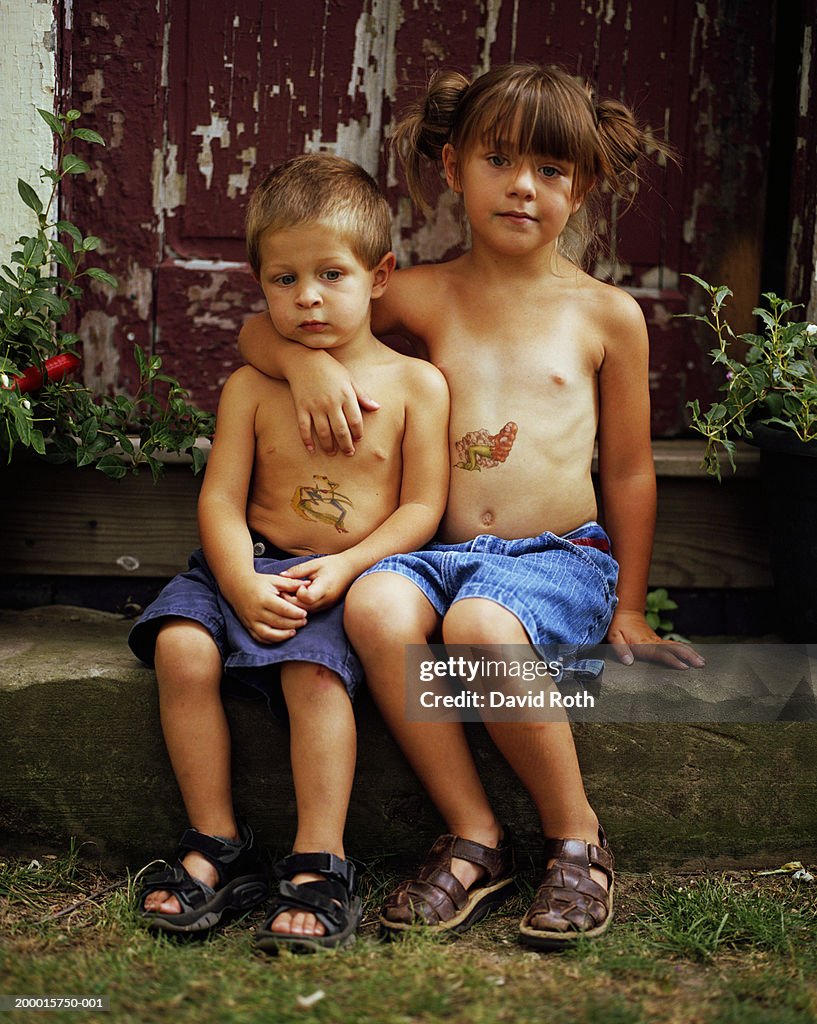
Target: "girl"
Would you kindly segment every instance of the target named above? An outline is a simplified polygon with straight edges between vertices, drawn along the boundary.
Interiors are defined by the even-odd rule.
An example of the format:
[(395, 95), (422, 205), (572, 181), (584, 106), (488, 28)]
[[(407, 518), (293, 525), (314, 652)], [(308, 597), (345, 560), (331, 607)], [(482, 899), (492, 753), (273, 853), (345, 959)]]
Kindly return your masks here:
[[(593, 219), (587, 207), (605, 185), (623, 196), (637, 183), (636, 165), (649, 140), (625, 106), (610, 100), (595, 106), (581, 83), (559, 69), (514, 64), (490, 70), (472, 82), (457, 73), (439, 73), (424, 98), (394, 132), (413, 199), (425, 206), (439, 177), (428, 172), (441, 165), (447, 186), (461, 197), (471, 236), (471, 249), (450, 262), (401, 270), (373, 311), (376, 334), (402, 334), (418, 344), (445, 374), (451, 394), (450, 451), (452, 471), (447, 510), (436, 541), (426, 551), (386, 559), (355, 582), (347, 598), (345, 624), (380, 710), (449, 828), (415, 875), (387, 898), (381, 917), (383, 928), (396, 933), (419, 920), (437, 929), (463, 930), (510, 894), (514, 868), (510, 839), (488, 803), (460, 722), (407, 722), (404, 691), (405, 644), (424, 644), (441, 630), (445, 644), (594, 644), (607, 637), (626, 664), (632, 661), (631, 645), (662, 644), (643, 617), (655, 516), (655, 481), (649, 431), (648, 340), (643, 316), (633, 297), (590, 276), (578, 267)], [(485, 722), (485, 727), (535, 801), (545, 838), (546, 874), (520, 926), (520, 940), (536, 948), (553, 948), (606, 931), (612, 915), (613, 859), (604, 833), (587, 799), (568, 722)], [(244, 330), (242, 352), (257, 367), (290, 380), (305, 443), (331, 449), (333, 432), (346, 455), (362, 435), (357, 400), (369, 401), (327, 353), (291, 354), (270, 335), (269, 322), (256, 317)], [(680, 669), (704, 662), (683, 644), (663, 644), (656, 656)], [(596, 439), (607, 533), (599, 526), (590, 464)]]

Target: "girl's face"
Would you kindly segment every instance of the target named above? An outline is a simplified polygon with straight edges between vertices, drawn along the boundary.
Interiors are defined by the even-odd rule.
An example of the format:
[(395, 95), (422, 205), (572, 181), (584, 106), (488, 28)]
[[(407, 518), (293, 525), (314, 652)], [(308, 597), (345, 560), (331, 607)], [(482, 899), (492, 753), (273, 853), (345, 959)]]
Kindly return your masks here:
[(520, 255), (553, 246), (573, 213), (577, 211), (582, 202), (572, 197), (574, 166), (572, 162), (539, 154), (521, 155), (501, 142), (495, 146), (479, 143), (468, 150), (463, 157), (449, 144), (443, 149), (443, 162), (449, 186), (462, 195), (474, 238), (503, 253)]

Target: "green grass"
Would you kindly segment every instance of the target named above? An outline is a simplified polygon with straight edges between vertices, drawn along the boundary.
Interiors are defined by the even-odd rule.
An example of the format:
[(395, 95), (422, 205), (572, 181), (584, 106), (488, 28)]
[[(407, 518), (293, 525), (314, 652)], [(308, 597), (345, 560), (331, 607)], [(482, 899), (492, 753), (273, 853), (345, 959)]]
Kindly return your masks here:
[[(181, 942), (148, 934), (140, 927), (135, 909), (137, 884), (131, 876), (109, 877), (83, 863), (76, 849), (62, 857), (42, 860), (39, 869), (11, 859), (0, 865), (0, 995), (109, 995), (112, 1012), (94, 1019), (146, 1023), (169, 1021), (236, 1024), (314, 1022), (318, 1024), (521, 1024), (566, 1021), (578, 1024), (813, 1024), (817, 1019), (817, 887), (796, 887), (786, 878), (757, 878), (749, 875), (680, 877), (619, 875), (616, 923), (605, 938), (550, 956), (524, 949), (515, 941), (518, 922), (530, 897), (529, 885), (505, 909), (457, 940), (418, 932), (397, 943), (378, 942), (375, 907), (394, 880), (383, 866), (363, 873), (362, 892), (369, 910), (353, 950), (309, 956), (267, 957), (254, 952), (251, 933), (263, 918), (262, 910), (232, 923), (208, 940)], [(55, 1011), (45, 1015), (47, 1020), (87, 1021), (93, 1014)], [(0, 1016), (0, 1023), (41, 1019), (21, 1010)], [(298, 1002), (319, 990), (324, 996), (307, 1008)]]

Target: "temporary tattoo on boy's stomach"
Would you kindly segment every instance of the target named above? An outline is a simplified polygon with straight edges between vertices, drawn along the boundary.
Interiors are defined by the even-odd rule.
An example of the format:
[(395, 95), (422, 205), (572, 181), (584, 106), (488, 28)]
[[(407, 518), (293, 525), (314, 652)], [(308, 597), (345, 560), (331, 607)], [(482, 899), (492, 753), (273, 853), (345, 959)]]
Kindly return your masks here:
[(494, 467), (506, 461), (512, 449), (518, 430), (517, 424), (511, 421), (505, 424), (497, 434), (491, 434), (485, 429), (470, 432), (454, 444), (462, 461), (455, 463), (455, 467), (471, 471)]
[(313, 475), (314, 484), (297, 486), (291, 501), (291, 506), (295, 513), (307, 521), (331, 525), (340, 533), (349, 533), (344, 524), (348, 511), (353, 508), (353, 503), (348, 497), (336, 491), (337, 484), (324, 475)]

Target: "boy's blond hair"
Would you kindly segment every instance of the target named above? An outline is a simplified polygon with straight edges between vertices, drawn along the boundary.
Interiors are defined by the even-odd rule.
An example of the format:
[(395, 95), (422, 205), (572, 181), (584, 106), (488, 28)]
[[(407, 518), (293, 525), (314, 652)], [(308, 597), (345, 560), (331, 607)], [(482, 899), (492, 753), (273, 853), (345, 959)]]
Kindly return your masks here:
[(391, 249), (390, 209), (373, 178), (359, 165), (342, 158), (325, 154), (306, 154), (292, 159), (274, 168), (254, 191), (247, 209), (245, 230), (248, 259), (256, 277), (260, 272), (260, 239), (268, 229), (278, 230), (303, 224), (323, 222), (332, 225), (364, 267), (372, 270)]

